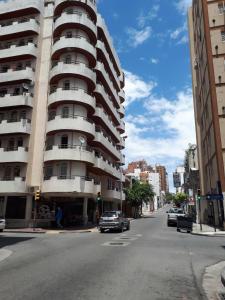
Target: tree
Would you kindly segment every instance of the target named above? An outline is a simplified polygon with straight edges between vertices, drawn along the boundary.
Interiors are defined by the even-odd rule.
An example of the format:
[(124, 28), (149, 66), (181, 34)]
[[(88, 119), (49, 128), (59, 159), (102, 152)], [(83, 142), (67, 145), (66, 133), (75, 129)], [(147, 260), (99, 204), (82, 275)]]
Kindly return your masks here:
[(184, 203), (187, 198), (187, 195), (184, 193), (177, 193), (174, 197), (173, 201), (175, 205), (179, 207), (182, 203)]
[(134, 181), (131, 188), (129, 188), (125, 189), (126, 200), (134, 209), (134, 217), (136, 218), (138, 214), (140, 207), (142, 207), (143, 203), (148, 204), (150, 200), (154, 197), (154, 194), (153, 189), (151, 185), (147, 183), (142, 183), (138, 181)]
[(165, 194), (166, 202), (168, 203), (172, 202), (174, 198), (174, 194), (168, 192)]

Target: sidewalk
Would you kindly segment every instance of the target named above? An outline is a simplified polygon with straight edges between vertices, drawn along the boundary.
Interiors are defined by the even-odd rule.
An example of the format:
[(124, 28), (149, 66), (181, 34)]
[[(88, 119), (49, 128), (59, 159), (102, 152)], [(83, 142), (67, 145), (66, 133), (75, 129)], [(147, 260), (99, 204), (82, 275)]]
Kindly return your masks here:
[(5, 228), (4, 233), (21, 233), (40, 234), (56, 234), (75, 233), (85, 233), (94, 232), (98, 232), (98, 231), (97, 227), (91, 226), (82, 226), (78, 227), (61, 229), (53, 229), (35, 228), (29, 228), (11, 229), (6, 229)]
[(193, 235), (210, 236), (224, 236), (225, 238), (225, 231), (219, 230), (221, 229), (216, 229), (216, 231), (215, 233), (214, 227), (209, 226), (205, 224), (202, 224), (202, 232), (200, 229), (200, 224), (193, 223), (193, 228), (192, 233)]

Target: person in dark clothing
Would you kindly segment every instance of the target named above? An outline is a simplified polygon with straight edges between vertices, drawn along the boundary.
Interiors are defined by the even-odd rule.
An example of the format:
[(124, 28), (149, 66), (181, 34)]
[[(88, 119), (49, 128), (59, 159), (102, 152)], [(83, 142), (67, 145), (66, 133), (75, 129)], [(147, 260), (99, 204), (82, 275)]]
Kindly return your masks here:
[(62, 219), (63, 215), (62, 209), (59, 207), (58, 206), (56, 212), (55, 217), (56, 223), (58, 228), (63, 228), (63, 226), (61, 224)]

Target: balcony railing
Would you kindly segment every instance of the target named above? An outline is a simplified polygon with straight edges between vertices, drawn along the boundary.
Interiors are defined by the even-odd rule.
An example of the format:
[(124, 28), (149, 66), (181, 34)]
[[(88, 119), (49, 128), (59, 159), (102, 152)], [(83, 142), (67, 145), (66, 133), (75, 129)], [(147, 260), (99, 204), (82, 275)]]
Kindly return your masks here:
[(58, 147), (58, 149), (79, 149), (83, 151), (93, 152), (92, 151), (94, 150), (89, 146), (85, 146), (73, 144), (62, 144), (60, 145), (47, 145), (46, 147), (46, 151), (48, 151), (52, 150), (54, 146)]
[(94, 122), (90, 119), (86, 117), (78, 115), (68, 114), (56, 114), (52, 116), (50, 116), (48, 117), (48, 121), (52, 121), (53, 120), (58, 116), (59, 116), (63, 119), (74, 119), (81, 118), (86, 121), (92, 124), (94, 124)]

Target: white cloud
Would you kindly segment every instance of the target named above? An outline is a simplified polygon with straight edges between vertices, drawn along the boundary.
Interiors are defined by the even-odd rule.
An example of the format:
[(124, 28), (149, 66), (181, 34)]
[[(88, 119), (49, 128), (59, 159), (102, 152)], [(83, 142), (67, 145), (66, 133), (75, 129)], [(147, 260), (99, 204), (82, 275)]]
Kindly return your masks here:
[(142, 11), (140, 14), (138, 18), (137, 17), (138, 23), (138, 24), (140, 27), (144, 27), (146, 24), (146, 22), (151, 21), (156, 18), (157, 18), (160, 7), (157, 3), (156, 5), (153, 5), (149, 12), (146, 14), (145, 15)]
[(127, 33), (129, 37), (129, 41), (130, 46), (135, 47), (144, 43), (150, 37), (152, 32), (152, 28), (150, 26), (146, 26), (146, 27), (140, 30), (138, 30), (134, 28), (127, 28), (126, 33)]
[(156, 85), (156, 82), (152, 81), (146, 82), (143, 80), (138, 76), (128, 71), (124, 71), (125, 75), (125, 83), (126, 81), (125, 88), (126, 99), (125, 106), (131, 105), (130, 104), (133, 102), (137, 100), (140, 100), (149, 97), (153, 89)]
[(136, 82), (135, 78), (141, 81), (141, 86), (144, 87), (134, 92), (135, 89), (128, 84), (126, 88), (126, 93), (132, 98), (132, 102), (142, 100), (144, 110), (143, 114), (132, 112), (126, 117), (126, 136), (127, 134), (125, 154), (127, 163), (133, 160), (145, 159), (151, 164), (159, 163), (164, 164), (167, 168), (170, 176), (178, 164), (182, 163), (184, 156), (184, 152), (189, 143), (195, 143), (195, 130), (192, 92), (190, 88), (185, 88), (176, 94), (175, 99), (169, 99), (165, 97), (158, 97), (152, 93), (153, 91), (153, 87), (149, 88), (147, 83), (142, 80), (136, 75), (129, 72), (125, 72), (129, 75), (129, 79), (132, 82)]
[(170, 31), (170, 37), (172, 40), (176, 40), (176, 44), (178, 45), (180, 44), (184, 44), (188, 42), (187, 29), (187, 24), (186, 21), (183, 25), (177, 28), (173, 31)]
[(188, 7), (190, 7), (192, 3), (192, 0), (179, 0), (177, 3), (177, 0), (175, 4), (177, 8), (183, 15), (185, 15), (187, 14)]
[(159, 62), (159, 60), (155, 58), (151, 58), (150, 61), (152, 64), (158, 64)]

